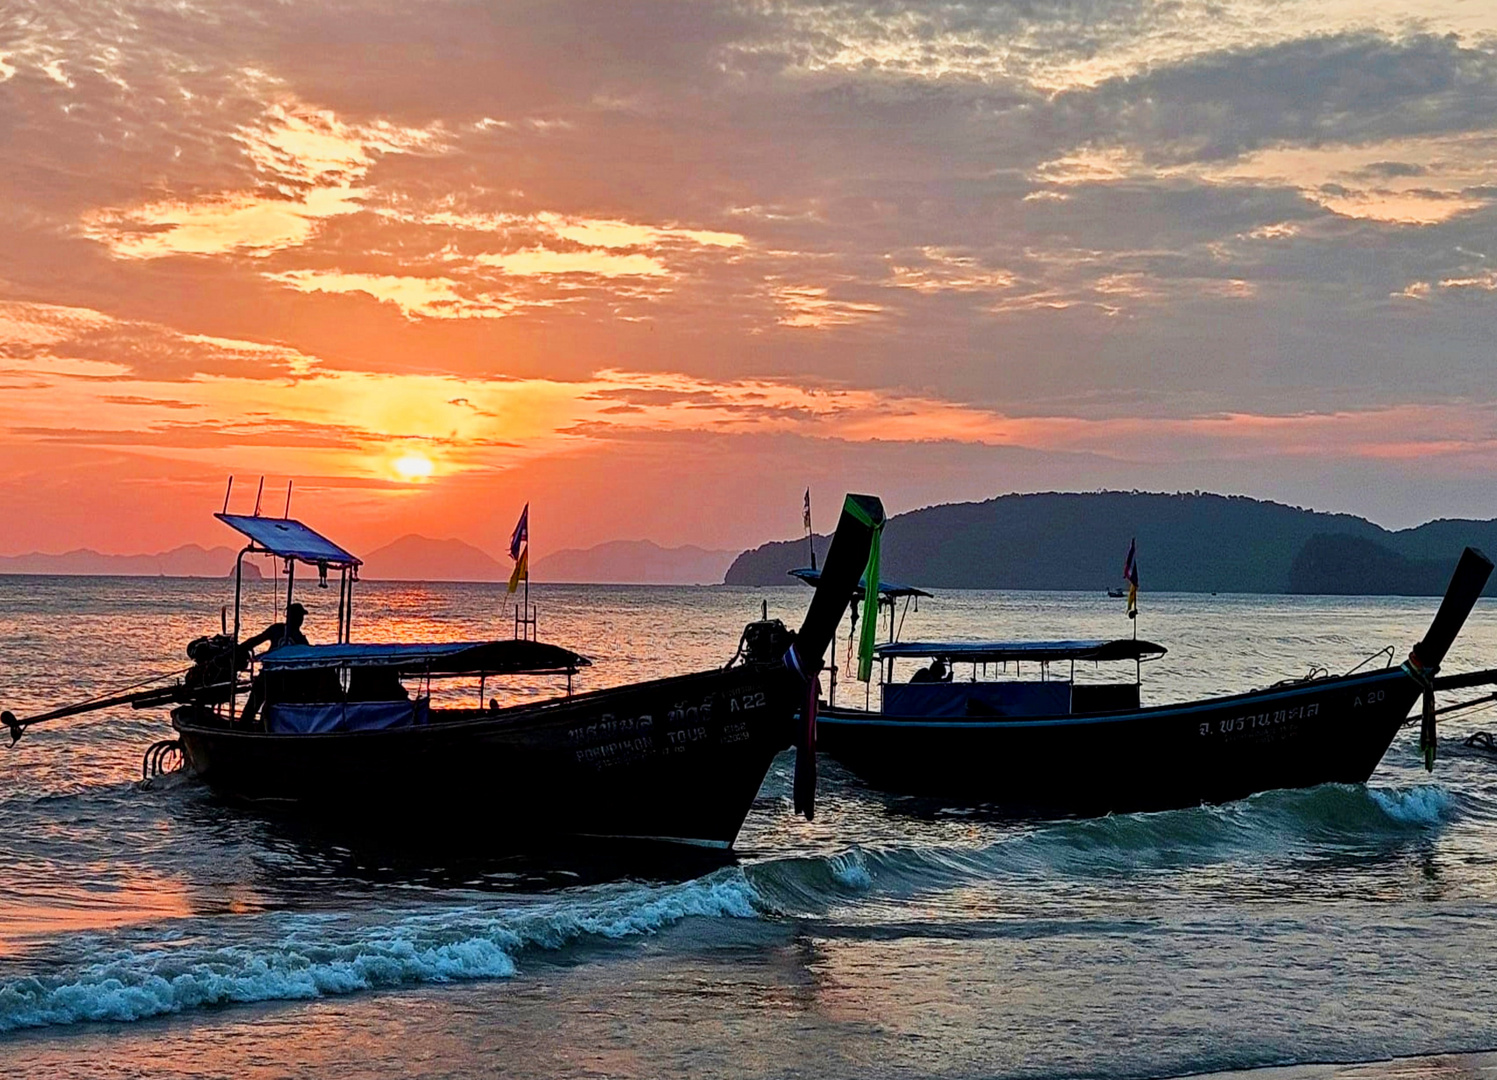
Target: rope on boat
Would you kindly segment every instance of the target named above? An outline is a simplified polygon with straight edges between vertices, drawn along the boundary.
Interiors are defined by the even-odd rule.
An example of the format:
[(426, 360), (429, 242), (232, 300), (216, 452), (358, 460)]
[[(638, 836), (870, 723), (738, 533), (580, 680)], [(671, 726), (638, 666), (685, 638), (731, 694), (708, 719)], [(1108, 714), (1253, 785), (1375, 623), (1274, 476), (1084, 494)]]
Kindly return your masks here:
[(1497, 703), (1497, 693), (1449, 705), (1436, 709), (1437, 715), (1444, 715), (1450, 713), (1486, 707), (1488, 708)]
[[(1329, 677), (1329, 670), (1322, 666), (1312, 664), (1304, 676), (1282, 679), (1270, 685), (1267, 689), (1273, 689), (1281, 687), (1298, 685)], [(1151, 657), (1150, 659), (1158, 659), (1158, 657)]]
[(1385, 667), (1391, 667), (1396, 654), (1394, 646), (1390, 645), (1372, 653), (1346, 672), (1347, 676), (1355, 673), (1375, 660), (1380, 657), (1386, 657)]
[(166, 672), (157, 673), (143, 678), (135, 682), (110, 689), (69, 706), (71, 708), (90, 705), (154, 683), (182, 677), (191, 669), (192, 665)]
[[(1436, 709), (1436, 716), (1441, 717), (1451, 713), (1470, 711), (1485, 711), (1497, 706), (1497, 693), (1487, 696), (1440, 707)], [(1405, 729), (1423, 722), (1422, 713), (1411, 716), (1400, 725)]]
[(1421, 662), (1416, 646), (1402, 666), (1402, 670), (1421, 687), (1422, 705), (1420, 739), (1419, 745), (1427, 772), (1432, 772), (1437, 750), (1435, 692), (1434, 677), (1438, 670), (1437, 666), (1428, 668)]

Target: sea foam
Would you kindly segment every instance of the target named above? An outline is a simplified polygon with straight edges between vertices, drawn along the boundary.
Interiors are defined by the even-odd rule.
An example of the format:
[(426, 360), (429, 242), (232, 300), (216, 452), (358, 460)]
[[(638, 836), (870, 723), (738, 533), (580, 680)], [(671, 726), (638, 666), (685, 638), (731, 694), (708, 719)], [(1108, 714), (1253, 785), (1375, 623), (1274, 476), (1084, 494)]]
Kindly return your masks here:
[(861, 848), (855, 846), (849, 851), (829, 857), (828, 863), (833, 879), (843, 887), (857, 891), (866, 891), (873, 887), (873, 878), (867, 864), (867, 860)]
[(1432, 785), (1421, 785), (1408, 790), (1384, 790), (1368, 787), (1368, 794), (1382, 811), (1393, 820), (1407, 824), (1437, 824), (1451, 814), (1455, 807), (1455, 800), (1445, 789)]
[(395, 915), (388, 923), (356, 923), (342, 917), (277, 914), (259, 921), (264, 940), (219, 947), (116, 948), (87, 964), (0, 981), (0, 1031), (91, 1021), (128, 1021), (231, 1003), (308, 999), (394, 986), (512, 977), (518, 957), (527, 949), (555, 949), (588, 938), (615, 939), (654, 933), (691, 916), (753, 918), (767, 907), (742, 873), (733, 868), (679, 885), (622, 887), (544, 903), (497, 910), (480, 905), (431, 913)]

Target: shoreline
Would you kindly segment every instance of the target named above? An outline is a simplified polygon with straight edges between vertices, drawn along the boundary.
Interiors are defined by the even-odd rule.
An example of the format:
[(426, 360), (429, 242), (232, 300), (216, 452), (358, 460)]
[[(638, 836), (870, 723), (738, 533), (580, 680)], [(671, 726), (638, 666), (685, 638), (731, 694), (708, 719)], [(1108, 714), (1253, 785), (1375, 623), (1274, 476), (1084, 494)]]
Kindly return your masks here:
[(1257, 1080), (1426, 1080), (1437, 1077), (1479, 1078), (1487, 1080), (1497, 1076), (1497, 1048), (1483, 1050), (1441, 1052), (1362, 1061), (1335, 1063), (1322, 1062), (1267, 1066), (1162, 1077), (1157, 1080), (1225, 1080), (1229, 1078)]

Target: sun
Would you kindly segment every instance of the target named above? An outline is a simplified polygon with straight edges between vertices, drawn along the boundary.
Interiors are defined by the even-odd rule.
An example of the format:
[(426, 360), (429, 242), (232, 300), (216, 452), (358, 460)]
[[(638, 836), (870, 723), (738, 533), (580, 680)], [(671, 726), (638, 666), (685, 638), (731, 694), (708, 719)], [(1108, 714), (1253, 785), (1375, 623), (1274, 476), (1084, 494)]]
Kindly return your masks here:
[(419, 454), (409, 453), (393, 461), (393, 469), (402, 479), (414, 481), (430, 477), (434, 469), (433, 463), (427, 458)]

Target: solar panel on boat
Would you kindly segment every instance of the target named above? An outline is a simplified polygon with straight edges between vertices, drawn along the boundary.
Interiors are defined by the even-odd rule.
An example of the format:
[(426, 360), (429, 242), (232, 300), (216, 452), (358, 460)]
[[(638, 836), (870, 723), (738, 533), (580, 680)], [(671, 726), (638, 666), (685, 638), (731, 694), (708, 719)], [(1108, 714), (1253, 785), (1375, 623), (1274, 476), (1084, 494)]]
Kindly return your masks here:
[(298, 520), (218, 513), (215, 517), (246, 536), (266, 551), (283, 558), (292, 558), (311, 563), (323, 562), (335, 567), (361, 565), (361, 560)]

